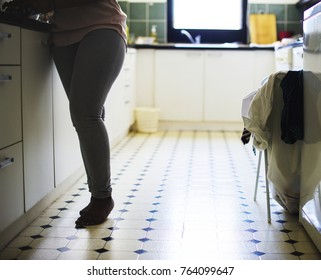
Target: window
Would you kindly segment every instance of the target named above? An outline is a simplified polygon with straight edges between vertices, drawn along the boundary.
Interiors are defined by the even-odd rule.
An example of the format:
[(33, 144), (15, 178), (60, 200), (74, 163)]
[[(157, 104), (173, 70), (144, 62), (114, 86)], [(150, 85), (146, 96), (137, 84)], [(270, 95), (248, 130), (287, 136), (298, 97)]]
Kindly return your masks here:
[(182, 34), (182, 30), (187, 30), (191, 35), (194, 38), (200, 34), (202, 43), (219, 43), (232, 42), (247, 43), (247, 0), (196, 0), (168, 0), (168, 42), (173, 42), (182, 43), (191, 41), (186, 35)]

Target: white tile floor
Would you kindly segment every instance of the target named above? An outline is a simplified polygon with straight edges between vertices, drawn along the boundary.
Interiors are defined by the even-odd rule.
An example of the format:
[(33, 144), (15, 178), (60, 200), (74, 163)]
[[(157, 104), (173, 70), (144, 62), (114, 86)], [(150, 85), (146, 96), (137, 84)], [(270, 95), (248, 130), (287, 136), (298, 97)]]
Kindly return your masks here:
[(84, 178), (54, 203), (35, 220), (0, 253), (1, 259), (7, 259), (90, 260), (178, 260), (207, 259), (230, 260), (320, 260), (321, 256), (298, 221), (298, 217), (287, 213), (272, 199), (272, 224), (267, 224), (264, 179), (261, 175), (257, 202), (253, 202), (253, 196), (257, 162), (250, 145), (244, 146), (240, 140), (240, 132), (181, 131), (163, 131), (153, 134), (130, 134), (112, 150), (112, 164), (114, 197), (116, 205), (108, 220), (102, 225), (76, 230), (74, 223), (79, 211), (90, 200)]

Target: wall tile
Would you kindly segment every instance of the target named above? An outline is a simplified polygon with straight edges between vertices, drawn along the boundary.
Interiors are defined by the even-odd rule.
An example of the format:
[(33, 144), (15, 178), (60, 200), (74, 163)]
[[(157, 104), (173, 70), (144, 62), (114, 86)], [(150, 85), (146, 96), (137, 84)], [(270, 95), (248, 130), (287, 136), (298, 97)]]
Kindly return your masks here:
[(265, 4), (257, 4), (256, 11), (258, 13), (269, 13), (269, 5)]
[(148, 34), (147, 22), (145, 21), (137, 21), (133, 22), (130, 22), (129, 30), (130, 30), (129, 32), (135, 36), (137, 38), (139, 36), (147, 36)]
[(165, 3), (154, 3), (149, 5), (149, 19), (152, 20), (165, 20), (165, 14), (166, 10)]
[(130, 20), (146, 20), (146, 14), (147, 16), (146, 10), (147, 4), (145, 3), (130, 3), (130, 5), (129, 16)]
[[(153, 24), (157, 25), (158, 41), (161, 42), (166, 42), (166, 35), (167, 31), (166, 24), (167, 13), (166, 8), (166, 3), (159, 3), (141, 2), (139, 3), (123, 1), (118, 1), (123, 10), (128, 16), (127, 22), (129, 27), (130, 33), (134, 33), (136, 38), (139, 36), (149, 36), (151, 27)], [(259, 13), (272, 13), (276, 14), (277, 20), (277, 32), (288, 30), (293, 32), (296, 34), (302, 34), (302, 25), (301, 20), (303, 16), (301, 11), (296, 8), (294, 4), (249, 4), (249, 10), (250, 14)]]
[(287, 28), (285, 29), (294, 33), (292, 34), (299, 34), (303, 35), (303, 31), (302, 24), (298, 23), (287, 23)]
[(118, 1), (119, 4), (121, 8), (124, 12), (124, 13), (128, 14), (129, 10), (129, 2), (125, 1)]
[(271, 4), (273, 5), (269, 5), (269, 13), (277, 15), (276, 16), (277, 21), (285, 21), (286, 19), (286, 5), (282, 5), (278, 4), (277, 5)]
[(287, 13), (288, 17), (287, 20), (292, 22), (293, 21), (298, 22), (298, 23), (303, 19), (303, 15), (302, 11), (300, 11), (293, 5), (288, 5), (287, 8)]

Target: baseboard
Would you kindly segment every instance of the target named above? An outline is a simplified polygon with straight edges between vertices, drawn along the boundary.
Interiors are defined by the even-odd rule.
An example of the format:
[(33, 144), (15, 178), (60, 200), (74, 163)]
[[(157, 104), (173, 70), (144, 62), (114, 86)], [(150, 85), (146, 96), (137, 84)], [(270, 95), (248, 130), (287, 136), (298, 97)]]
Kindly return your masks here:
[(214, 131), (242, 131), (244, 127), (243, 122), (196, 122), (176, 121), (160, 121), (158, 127), (159, 131), (168, 130), (183, 130)]

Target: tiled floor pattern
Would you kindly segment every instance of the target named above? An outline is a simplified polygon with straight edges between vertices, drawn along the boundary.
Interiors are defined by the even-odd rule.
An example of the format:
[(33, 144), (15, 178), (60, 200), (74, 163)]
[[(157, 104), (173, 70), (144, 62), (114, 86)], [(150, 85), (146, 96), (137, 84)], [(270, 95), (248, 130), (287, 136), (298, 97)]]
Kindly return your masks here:
[(298, 217), (287, 213), (276, 203), (272, 199), (272, 224), (267, 223), (264, 179), (261, 175), (260, 185), (257, 202), (253, 202), (253, 197), (257, 163), (257, 158), (253, 153), (250, 145), (245, 146), (240, 142), (240, 132), (182, 131), (164, 131), (153, 134), (130, 134), (112, 150), (112, 164), (114, 197), (116, 205), (108, 220), (103, 225), (80, 229), (73, 227), (79, 211), (89, 200), (85, 178), (73, 187), (45, 211), (1, 252), (1, 259), (38, 259), (131, 260), (185, 260), (190, 259), (245, 260), (302, 260), (321, 259), (321, 256), (298, 221)]

